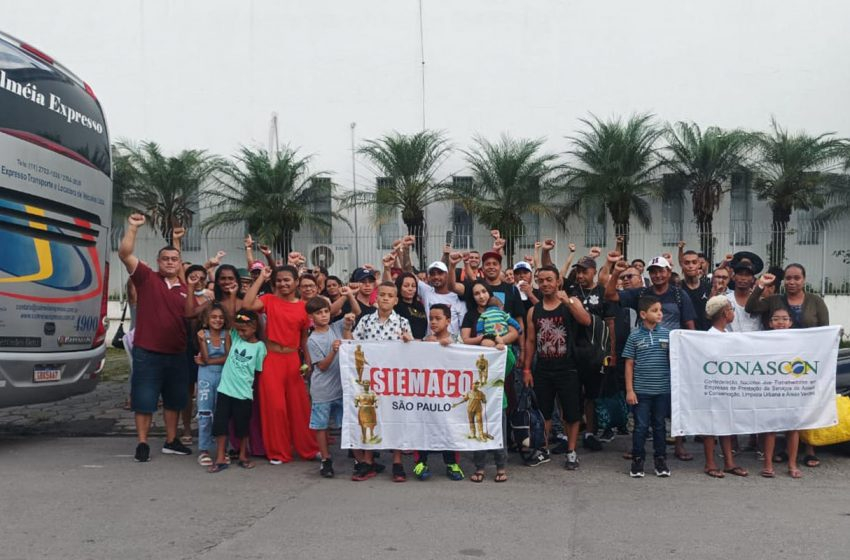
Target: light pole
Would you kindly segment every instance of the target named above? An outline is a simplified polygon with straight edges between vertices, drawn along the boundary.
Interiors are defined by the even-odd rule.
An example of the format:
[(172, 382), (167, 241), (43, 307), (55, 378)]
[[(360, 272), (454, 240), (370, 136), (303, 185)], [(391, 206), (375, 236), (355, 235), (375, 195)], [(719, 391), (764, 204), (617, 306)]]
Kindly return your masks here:
[(355, 265), (360, 267), (359, 250), (359, 240), (357, 200), (356, 197), (357, 192), (356, 187), (356, 159), (355, 134), (356, 122), (352, 122), (350, 125), (351, 135), (352, 181), (352, 186), (354, 201), (354, 233), (355, 255)]

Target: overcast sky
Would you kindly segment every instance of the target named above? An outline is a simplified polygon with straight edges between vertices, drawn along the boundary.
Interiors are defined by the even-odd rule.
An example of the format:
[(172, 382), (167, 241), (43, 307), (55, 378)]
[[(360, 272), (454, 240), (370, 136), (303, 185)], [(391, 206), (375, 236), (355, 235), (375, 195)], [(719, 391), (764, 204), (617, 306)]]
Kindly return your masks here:
[[(427, 127), (445, 130), (458, 147), (466, 147), (476, 133), (494, 140), (501, 132), (548, 139), (547, 148), (560, 153), (568, 148), (566, 139), (590, 111), (603, 117), (641, 111), (654, 111), (661, 120), (689, 120), (728, 127), (767, 128), (771, 114), (790, 128), (850, 135), (850, 63), (850, 1), (737, 0), (691, 1), (422, 0), (425, 78), (425, 117)], [(57, 58), (90, 84), (103, 104), (113, 138), (157, 140), (168, 149), (203, 148), (231, 155), (241, 144), (267, 146), (271, 113), (279, 114), (280, 139), (317, 156), (314, 168), (335, 171), (335, 180), (345, 187), (351, 184), (350, 122), (357, 122), (357, 139), (372, 137), (394, 129), (409, 133), (422, 127), (422, 88), (419, 2), (415, 0), (204, 1), (100, 0), (50, 1), (0, 0), (0, 28)], [(444, 167), (445, 175), (464, 171), (459, 154)], [(358, 180), (368, 180), (368, 171), (361, 169)]]

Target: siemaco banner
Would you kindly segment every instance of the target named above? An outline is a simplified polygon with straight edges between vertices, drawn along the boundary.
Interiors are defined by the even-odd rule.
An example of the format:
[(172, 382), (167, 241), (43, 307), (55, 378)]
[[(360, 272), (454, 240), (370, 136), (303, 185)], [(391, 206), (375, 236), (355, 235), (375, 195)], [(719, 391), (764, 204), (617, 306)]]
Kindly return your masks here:
[(344, 400), (344, 412), (341, 447), (345, 448), (366, 449), (443, 450), (471, 451), (502, 448), (502, 406), (506, 352), (484, 347), (454, 344), (444, 347), (437, 343), (423, 342), (373, 342), (343, 341), (340, 351), (340, 366)]
[(677, 435), (722, 435), (745, 434), (828, 427), (837, 424), (835, 400), (835, 379), (840, 332), (840, 326), (743, 333), (712, 333), (684, 330), (671, 331), (671, 344), (672, 434)]

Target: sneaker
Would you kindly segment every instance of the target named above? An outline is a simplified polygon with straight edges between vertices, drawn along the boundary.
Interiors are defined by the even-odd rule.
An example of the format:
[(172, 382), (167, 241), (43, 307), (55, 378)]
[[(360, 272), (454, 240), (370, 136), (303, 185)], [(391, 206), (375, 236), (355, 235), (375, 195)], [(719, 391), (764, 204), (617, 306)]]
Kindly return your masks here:
[(137, 462), (150, 462), (150, 446), (146, 443), (139, 443), (136, 448), (135, 453), (134, 460)]
[(460, 466), (456, 463), (453, 463), (446, 465), (446, 474), (449, 479), (455, 481), (459, 481), (464, 479), (464, 474)]
[(579, 460), (575, 451), (571, 451), (566, 454), (566, 458), (564, 468), (568, 470), (574, 470), (578, 469), (579, 465)]
[(327, 478), (333, 478), (334, 476), (333, 464), (331, 459), (321, 460), (320, 476)]
[(550, 445), (549, 449), (551, 453), (557, 455), (566, 453), (568, 448), (568, 438), (564, 435), (560, 434), (554, 438), (554, 445)]
[(357, 463), (351, 478), (354, 481), (364, 481), (377, 475), (375, 471), (370, 464), (364, 463)]
[(172, 442), (166, 442), (163, 446), (162, 453), (166, 454), (185, 455), (192, 455), (192, 450), (188, 447), (181, 443), (179, 439), (175, 438)]
[(268, 464), (276, 466), (281, 465), (284, 463), (280, 460), (276, 459), (272, 459), (268, 461), (270, 463)]
[(623, 426), (621, 427), (617, 427), (616, 431), (617, 435), (623, 436), (627, 436), (631, 434), (627, 427)]
[(615, 439), (616, 435), (613, 429), (609, 428), (606, 428), (599, 437), (599, 440), (604, 443), (609, 443)]
[(671, 473), (667, 465), (665, 457), (656, 457), (654, 460), (654, 467), (655, 473), (657, 477), (669, 477)]
[(543, 449), (536, 450), (530, 459), (526, 460), (525, 464), (530, 467), (534, 467), (539, 465), (550, 461), (550, 457), (549, 450), (544, 448)]
[(392, 468), (392, 478), (393, 482), (406, 482), (406, 474), (403, 465), (400, 463), (393, 463)]
[(418, 462), (414, 467), (413, 472), (417, 479), (422, 480), (426, 480), (430, 478), (431, 474), (430, 470), (427, 464), (423, 462)]
[(645, 476), (644, 465), (644, 459), (635, 457), (632, 461), (630, 471), (629, 473), (631, 478), (642, 478)]
[(590, 433), (585, 433), (583, 440), (583, 448), (593, 451), (602, 451), (602, 445), (600, 441), (594, 434)]

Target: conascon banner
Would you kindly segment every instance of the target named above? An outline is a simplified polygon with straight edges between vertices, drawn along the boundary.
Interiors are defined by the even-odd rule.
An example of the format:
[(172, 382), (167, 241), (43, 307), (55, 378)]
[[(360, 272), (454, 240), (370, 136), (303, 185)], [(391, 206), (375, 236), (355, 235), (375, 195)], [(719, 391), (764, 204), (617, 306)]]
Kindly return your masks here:
[(827, 427), (837, 424), (835, 401), (835, 378), (840, 332), (839, 326), (743, 333), (711, 333), (676, 329), (671, 335), (672, 434), (677, 435), (721, 435), (746, 434)]
[(344, 341), (340, 349), (340, 366), (344, 400), (344, 412), (341, 447), (346, 448), (367, 449), (438, 450), (472, 451), (502, 447), (502, 407), (506, 352), (492, 348), (454, 344), (447, 346), (429, 342), (372, 342)]

